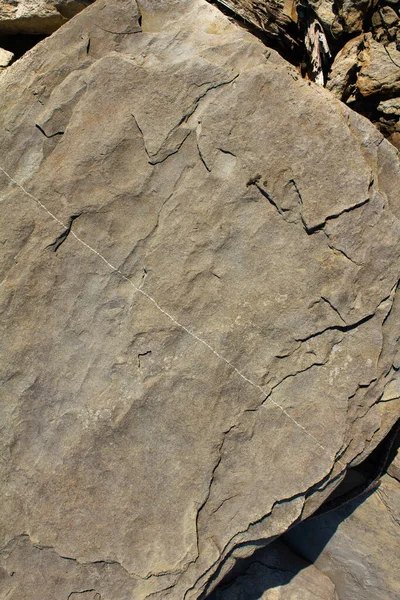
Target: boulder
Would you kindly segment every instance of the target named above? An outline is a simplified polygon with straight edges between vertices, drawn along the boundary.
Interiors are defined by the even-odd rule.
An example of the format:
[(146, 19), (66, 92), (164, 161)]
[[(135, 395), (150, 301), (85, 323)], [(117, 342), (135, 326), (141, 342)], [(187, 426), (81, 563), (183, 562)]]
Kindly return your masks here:
[(93, 0), (3, 0), (0, 6), (0, 35), (15, 34), (51, 34), (70, 18), (79, 12), (93, 2)]
[(348, 103), (357, 110), (370, 118), (396, 147), (400, 148), (400, 107), (399, 103), (400, 85), (400, 54), (394, 42), (385, 45), (378, 42), (368, 33), (356, 37), (347, 42), (337, 55), (332, 65), (327, 84), (327, 88), (334, 93), (336, 97)]
[(379, 99), (397, 97), (400, 92), (400, 70), (398, 66), (400, 62), (400, 54), (394, 43), (383, 45), (373, 39), (371, 33), (358, 36), (349, 41), (335, 57), (328, 79), (327, 88), (334, 92), (337, 97), (346, 100), (351, 96), (357, 95), (366, 98), (376, 95)]
[(362, 34), (349, 40), (338, 53), (335, 58), (330, 71), (326, 87), (339, 99), (346, 101), (350, 99), (354, 100), (355, 96), (358, 91), (357, 86), (357, 74), (359, 70), (359, 55), (361, 51), (365, 46), (364, 34)]
[(373, 39), (371, 34), (366, 34), (365, 39), (365, 46), (359, 56), (359, 72), (357, 78), (357, 87), (360, 94), (366, 98), (374, 94), (378, 94), (391, 97), (400, 93), (400, 54), (394, 42), (386, 45), (381, 44)]
[(2, 593), (9, 600), (44, 600), (83, 594), (104, 600), (195, 599), (213, 588), (236, 561), (264, 545), (315, 510), (341, 480), (348, 465), (364, 459), (389, 430), (398, 413), (399, 334), (400, 170), (397, 152), (367, 120), (351, 111), (328, 91), (300, 78), (292, 66), (204, 0), (98, 0), (0, 74), (1, 305), (3, 355), (1, 361), (1, 503)]

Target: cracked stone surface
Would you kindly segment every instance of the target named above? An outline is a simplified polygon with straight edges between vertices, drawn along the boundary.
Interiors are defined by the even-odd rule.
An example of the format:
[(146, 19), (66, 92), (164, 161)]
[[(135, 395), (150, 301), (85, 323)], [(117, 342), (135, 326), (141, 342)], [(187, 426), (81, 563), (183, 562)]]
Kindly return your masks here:
[(335, 590), (335, 586), (329, 578), (318, 570), (315, 566), (304, 560), (291, 551), (285, 544), (278, 540), (256, 552), (251, 558), (247, 559), (245, 568), (241, 567), (241, 574), (233, 578), (210, 595), (209, 600), (325, 600), (339, 600)]
[(400, 588), (397, 574), (400, 568), (400, 482), (386, 473), (382, 478), (379, 488), (366, 499), (357, 499), (347, 505), (300, 525), (285, 536), (289, 542), (290, 546), (307, 559), (312, 561), (317, 569), (326, 575), (335, 585), (340, 600), (391, 600), (399, 596)]
[(315, 510), (340, 481), (348, 464), (363, 460), (393, 425), (399, 409), (399, 338), (400, 170), (397, 152), (369, 122), (336, 100), (331, 93), (299, 78), (294, 68), (204, 0), (99, 0), (0, 74), (1, 305), (3, 354), (1, 361), (1, 503), (2, 593), (10, 600), (86, 596), (91, 600), (195, 599), (215, 586), (232, 564)]

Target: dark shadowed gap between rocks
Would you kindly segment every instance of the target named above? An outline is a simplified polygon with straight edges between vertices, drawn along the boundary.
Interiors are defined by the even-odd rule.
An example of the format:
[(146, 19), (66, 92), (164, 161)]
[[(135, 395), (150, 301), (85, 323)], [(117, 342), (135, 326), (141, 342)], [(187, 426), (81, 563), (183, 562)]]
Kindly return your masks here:
[(22, 57), (23, 55), (37, 44), (48, 36), (43, 34), (39, 35), (29, 34), (16, 34), (12, 35), (0, 35), (0, 47), (14, 54), (14, 61)]
[[(223, 578), (211, 593), (205, 592), (203, 600), (259, 600), (265, 592), (276, 587), (286, 585), (297, 575), (315, 562), (337, 530), (340, 524), (350, 517), (379, 487), (381, 478), (393, 460), (400, 446), (400, 419), (366, 459), (355, 467), (349, 469), (344, 479), (313, 515), (296, 525), (278, 539), (258, 541), (261, 547), (248, 557), (236, 560), (233, 567)], [(318, 536), (312, 536), (313, 545), (307, 545), (306, 557), (301, 550), (311, 523), (318, 531)], [(209, 583), (209, 590), (218, 576), (218, 571)], [(245, 596), (240, 595), (239, 588), (245, 589)], [(256, 568), (260, 571), (257, 575)]]

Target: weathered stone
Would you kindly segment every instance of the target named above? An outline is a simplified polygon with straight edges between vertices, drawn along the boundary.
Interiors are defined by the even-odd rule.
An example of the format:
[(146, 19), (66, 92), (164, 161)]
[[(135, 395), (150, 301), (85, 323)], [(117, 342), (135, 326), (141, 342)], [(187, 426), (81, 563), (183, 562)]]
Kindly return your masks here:
[(357, 88), (359, 93), (365, 97), (378, 93), (388, 96), (400, 93), (400, 89), (400, 52), (397, 50), (395, 42), (385, 46), (377, 42), (372, 37), (370, 33), (365, 36), (365, 47), (359, 55), (359, 64), (360, 70), (357, 77)]
[(377, 107), (379, 111), (387, 115), (396, 115), (394, 116), (400, 115), (400, 98), (398, 97), (394, 98), (380, 102)]
[(395, 11), (391, 7), (387, 6), (383, 6), (379, 11), (382, 19), (382, 22), (389, 27), (395, 25), (397, 25), (399, 21), (399, 18)]
[(352, 93), (366, 97), (376, 94), (389, 96), (399, 94), (400, 88), (400, 70), (397, 65), (397, 61), (400, 61), (400, 54), (394, 43), (384, 46), (373, 39), (371, 34), (365, 34), (350, 40), (337, 55), (331, 69), (328, 81), (327, 88), (334, 92), (337, 97), (347, 100)]
[(56, 30), (70, 18), (88, 6), (94, 0), (2, 0), (0, 7), (0, 34), (13, 34), (17, 33), (30, 34), (51, 34)]
[[(309, 4), (313, 8), (319, 20), (328, 30), (335, 27), (338, 23), (337, 14), (337, 8), (332, 0), (310, 0)], [(341, 25), (339, 31), (343, 31)], [(336, 29), (334, 33), (338, 33), (338, 29)]]
[(14, 57), (13, 53), (8, 51), (1, 48), (0, 49), (0, 70), (6, 68), (12, 61)]
[(330, 92), (302, 80), (288, 63), (204, 0), (99, 0), (3, 72), (0, 79), (0, 163), (2, 251), (0, 296), (5, 354), (2, 358), (1, 542), (4, 562), (3, 590), (8, 600), (43, 600), (88, 590), (105, 600), (198, 598), (225, 574), (231, 557), (247, 556), (261, 542), (282, 534), (297, 520), (317, 507), (341, 479), (348, 463), (363, 459), (387, 432), (397, 416), (398, 402), (391, 392), (398, 375), (400, 221), (400, 170), (396, 151), (371, 124), (335, 99)]
[(343, 25), (343, 28), (346, 33), (355, 33), (362, 32), (364, 20), (373, 5), (373, 0), (343, 0), (335, 2), (337, 9), (339, 18)]
[(327, 86), (338, 98), (346, 102), (351, 103), (361, 112), (365, 112), (376, 124), (384, 134), (395, 146), (400, 147), (400, 139), (398, 139), (400, 128), (400, 109), (398, 96), (400, 88), (400, 70), (397, 65), (400, 64), (400, 54), (394, 43), (384, 46), (372, 38), (371, 34), (362, 34), (348, 42), (336, 56), (329, 75)]
[(248, 565), (241, 565), (241, 574), (237, 576), (210, 595), (209, 600), (248, 600), (254, 598), (262, 600), (338, 600), (334, 584), (315, 567), (295, 554), (284, 544), (280, 541), (276, 541), (256, 553), (247, 561)]
[(344, 101), (346, 101), (354, 95), (357, 89), (356, 83), (357, 79), (357, 72), (359, 68), (359, 54), (364, 45), (364, 36), (363, 34), (352, 39), (344, 45), (344, 47), (338, 52), (332, 65), (326, 87), (335, 94), (336, 97)]
[(396, 455), (392, 462), (391, 463), (388, 469), (388, 474), (393, 478), (397, 479), (398, 482), (400, 482), (400, 450), (398, 450)]
[(314, 562), (315, 566), (332, 580), (336, 587), (340, 600), (392, 600), (399, 597), (400, 589), (398, 578), (400, 567), (400, 486), (399, 482), (385, 474), (377, 491), (363, 501), (358, 499), (341, 508), (303, 524), (286, 534), (292, 547), (296, 548), (304, 557)]

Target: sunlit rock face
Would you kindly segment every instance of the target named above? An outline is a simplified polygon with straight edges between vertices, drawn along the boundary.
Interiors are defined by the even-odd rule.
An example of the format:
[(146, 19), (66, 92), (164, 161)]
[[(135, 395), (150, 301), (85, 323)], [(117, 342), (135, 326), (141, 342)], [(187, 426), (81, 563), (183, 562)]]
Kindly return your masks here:
[(195, 599), (214, 586), (235, 560), (288, 529), (295, 521), (313, 512), (337, 485), (348, 463), (362, 460), (393, 425), (398, 409), (399, 214), (400, 173), (396, 151), (368, 121), (352, 112), (327, 91), (301, 79), (294, 68), (204, 0), (97, 1), (0, 75), (0, 155), (2, 284), (0, 290), (3, 331), (1, 429), (1, 535), (3, 570), (0, 585), (8, 600), (48, 600), (82, 592), (100, 599)]
[(72, 17), (93, 2), (93, 0), (2, 0), (0, 7), (0, 35), (9, 34), (51, 34)]

